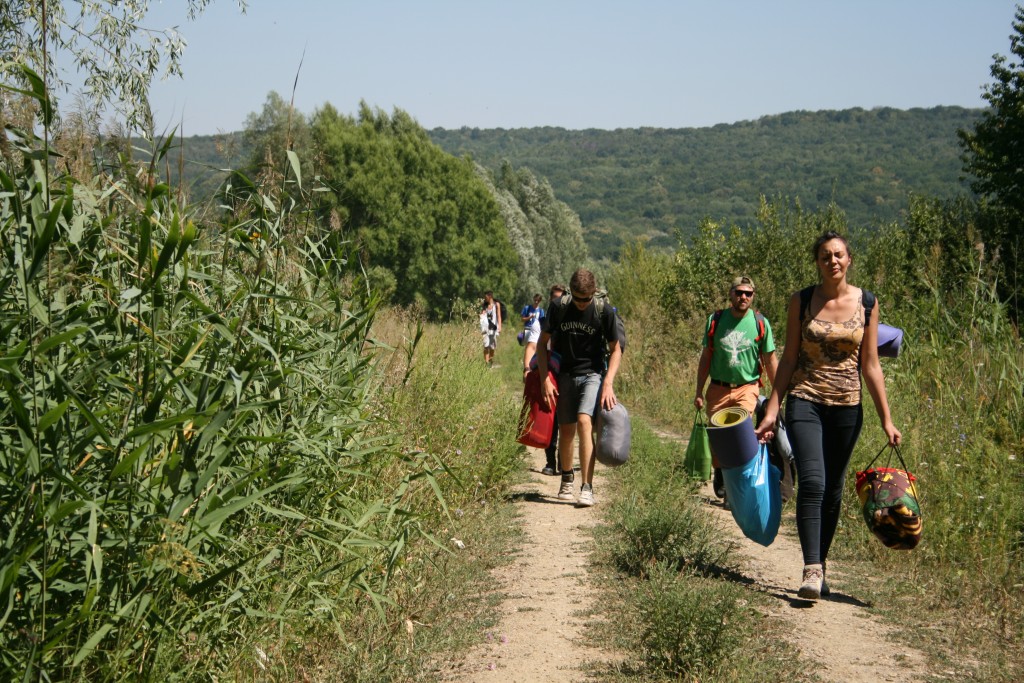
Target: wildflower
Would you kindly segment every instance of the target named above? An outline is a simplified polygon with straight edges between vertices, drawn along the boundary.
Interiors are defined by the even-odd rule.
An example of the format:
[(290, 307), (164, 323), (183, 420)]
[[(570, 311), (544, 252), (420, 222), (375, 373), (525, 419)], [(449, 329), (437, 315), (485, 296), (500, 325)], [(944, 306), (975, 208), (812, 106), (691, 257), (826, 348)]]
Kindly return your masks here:
[(508, 643), (509, 639), (507, 635), (502, 635), (499, 640), (503, 644)]

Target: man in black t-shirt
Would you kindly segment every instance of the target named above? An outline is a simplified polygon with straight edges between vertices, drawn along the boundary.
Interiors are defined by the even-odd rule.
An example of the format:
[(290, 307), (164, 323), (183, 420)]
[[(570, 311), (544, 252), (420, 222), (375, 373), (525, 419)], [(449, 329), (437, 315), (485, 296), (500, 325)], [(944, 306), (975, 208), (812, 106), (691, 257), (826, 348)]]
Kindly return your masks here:
[(557, 386), (547, 377), (542, 388), (548, 405), (557, 402), (557, 416), (559, 427), (559, 457), (562, 476), (558, 499), (571, 500), (575, 499), (572, 444), (578, 432), (580, 469), (583, 481), (578, 501), (579, 506), (594, 506), (593, 486), (593, 422), (598, 404), (609, 410), (618, 402), (612, 385), (622, 357), (616, 330), (616, 313), (608, 304), (599, 309), (593, 298), (597, 289), (594, 276), (588, 269), (578, 269), (570, 280), (571, 302), (553, 302), (544, 321), (537, 347), (538, 367), (547, 367), (547, 341), (552, 340), (552, 350), (560, 353), (561, 363)]

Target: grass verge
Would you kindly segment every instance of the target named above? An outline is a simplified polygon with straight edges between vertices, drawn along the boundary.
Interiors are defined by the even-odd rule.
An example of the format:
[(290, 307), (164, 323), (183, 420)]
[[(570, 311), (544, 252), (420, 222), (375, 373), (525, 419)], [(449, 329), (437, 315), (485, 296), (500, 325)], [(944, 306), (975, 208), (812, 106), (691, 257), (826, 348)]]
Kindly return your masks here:
[(595, 531), (600, 550), (595, 558), (600, 576), (603, 619), (597, 620), (596, 635), (603, 647), (628, 654), (618, 664), (595, 664), (603, 681), (723, 681), (810, 680), (801, 668), (780, 624), (766, 616), (769, 598), (736, 582), (737, 568), (732, 544), (725, 542), (699, 507), (695, 487), (681, 471), (681, 445), (659, 438), (640, 418), (633, 417), (632, 461), (609, 477), (615, 503), (609, 506), (605, 523)]

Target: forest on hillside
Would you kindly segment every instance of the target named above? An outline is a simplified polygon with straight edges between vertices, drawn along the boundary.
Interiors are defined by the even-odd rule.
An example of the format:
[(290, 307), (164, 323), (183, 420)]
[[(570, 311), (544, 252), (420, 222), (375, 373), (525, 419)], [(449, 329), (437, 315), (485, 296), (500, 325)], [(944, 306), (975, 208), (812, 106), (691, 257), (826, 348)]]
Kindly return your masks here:
[[(653, 246), (670, 248), (676, 244), (675, 234), (693, 235), (704, 217), (728, 223), (750, 224), (762, 196), (790, 198), (815, 211), (833, 200), (854, 225), (874, 226), (904, 217), (912, 194), (951, 198), (968, 191), (963, 183), (957, 131), (974, 126), (982, 110), (939, 106), (929, 109), (857, 108), (838, 111), (798, 111), (705, 128), (588, 130), (555, 128), (430, 130), (429, 138), (452, 155), (467, 155), (494, 172), (506, 161), (516, 168), (526, 168), (549, 182), (556, 196), (579, 215), (591, 254), (615, 254), (624, 243), (642, 236)], [(242, 167), (252, 156), (251, 145), (241, 131), (214, 136), (185, 136), (178, 154), (194, 201), (210, 197), (227, 173), (222, 169)], [(139, 150), (147, 144), (137, 140)]]
[(645, 236), (653, 246), (671, 247), (676, 243), (675, 234), (694, 235), (703, 217), (728, 223), (751, 224), (761, 196), (790, 198), (815, 211), (833, 200), (854, 225), (874, 226), (904, 217), (912, 194), (949, 198), (969, 191), (961, 181), (961, 163), (956, 131), (974, 126), (982, 110), (937, 106), (929, 109), (857, 108), (838, 111), (797, 111), (708, 128), (663, 129), (569, 130), (560, 128), (431, 130), (430, 137), (449, 153), (472, 156), (478, 163), (493, 169), (503, 161), (529, 168), (549, 181), (559, 198), (579, 213), (592, 254), (617, 253), (623, 242)]

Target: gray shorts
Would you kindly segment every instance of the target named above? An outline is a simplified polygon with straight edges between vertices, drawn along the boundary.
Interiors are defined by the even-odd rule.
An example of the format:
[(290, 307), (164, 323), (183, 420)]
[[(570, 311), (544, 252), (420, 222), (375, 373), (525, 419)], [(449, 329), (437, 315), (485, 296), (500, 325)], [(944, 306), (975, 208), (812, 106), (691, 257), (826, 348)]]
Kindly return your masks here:
[(565, 424), (576, 423), (578, 414), (587, 414), (593, 418), (599, 398), (603, 377), (595, 372), (584, 375), (574, 376), (566, 374), (560, 375), (558, 380), (557, 415), (559, 424)]

